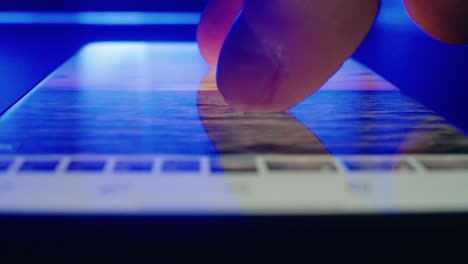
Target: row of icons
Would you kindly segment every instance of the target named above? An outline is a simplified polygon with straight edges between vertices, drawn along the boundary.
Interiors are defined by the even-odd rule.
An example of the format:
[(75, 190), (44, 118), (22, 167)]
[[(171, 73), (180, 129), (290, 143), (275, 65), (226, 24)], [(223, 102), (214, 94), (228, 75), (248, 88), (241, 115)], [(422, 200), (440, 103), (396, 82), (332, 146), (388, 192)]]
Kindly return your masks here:
[[(228, 157), (207, 158), (207, 167), (211, 173), (233, 173), (256, 174), (263, 168), (270, 172), (320, 172), (337, 173), (341, 171), (356, 172), (376, 171), (398, 173), (412, 173), (418, 170), (435, 171), (468, 171), (468, 157), (438, 158), (414, 158), (396, 159), (362, 158), (356, 157), (338, 160), (333, 158), (301, 157), (289, 157), (261, 158), (246, 156)], [(203, 158), (166, 159), (160, 158), (132, 158), (132, 160), (118, 159), (95, 158), (77, 159), (69, 158), (54, 159), (36, 158), (23, 158), (19, 160), (13, 158), (0, 158), (0, 174), (13, 173), (53, 173), (59, 170), (68, 173), (102, 173), (106, 172), (121, 173), (136, 173), (149, 174), (157, 170), (166, 173), (199, 173), (203, 171)]]

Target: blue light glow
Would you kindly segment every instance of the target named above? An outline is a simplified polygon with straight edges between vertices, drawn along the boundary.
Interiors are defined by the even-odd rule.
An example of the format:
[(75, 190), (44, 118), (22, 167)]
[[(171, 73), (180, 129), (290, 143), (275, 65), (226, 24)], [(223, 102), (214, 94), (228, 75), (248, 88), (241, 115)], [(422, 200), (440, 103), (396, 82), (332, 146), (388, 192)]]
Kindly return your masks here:
[[(70, 24), (93, 25), (186, 25), (195, 25), (199, 23), (200, 19), (200, 14), (196, 12), (186, 13), (188, 12), (94, 12), (12, 12), (4, 11), (0, 13), (0, 24)], [(403, 10), (403, 5), (398, 1), (390, 0), (382, 1), (381, 11), (377, 19), (377, 23), (400, 25), (405, 25), (411, 23), (411, 21)]]
[(149, 12), (0, 12), (0, 24), (70, 24), (93, 25), (194, 25), (198, 24), (200, 17), (199, 13), (150, 12)]
[(397, 26), (403, 27), (414, 26), (413, 23), (405, 11), (403, 5), (400, 3), (396, 4), (390, 5), (383, 5), (381, 10), (376, 20), (376, 24), (379, 25), (392, 26), (396, 27)]

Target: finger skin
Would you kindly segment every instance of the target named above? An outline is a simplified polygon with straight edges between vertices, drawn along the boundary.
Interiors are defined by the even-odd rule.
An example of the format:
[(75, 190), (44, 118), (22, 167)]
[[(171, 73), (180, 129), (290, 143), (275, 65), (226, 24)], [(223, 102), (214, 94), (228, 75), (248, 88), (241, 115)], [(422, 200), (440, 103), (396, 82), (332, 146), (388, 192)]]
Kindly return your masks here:
[(213, 67), (216, 67), (220, 51), (223, 43), (228, 32), (231, 27), (233, 22), (242, 8), (243, 4), (243, 0), (210, 0), (208, 3), (206, 8), (202, 15), (201, 20), (198, 26), (197, 35), (197, 39), (200, 51), (203, 57), (208, 64)]
[[(312, 154), (330, 155), (325, 147), (312, 131), (311, 131), (290, 113), (254, 114), (256, 113), (242, 113), (234, 111), (227, 105), (218, 91), (216, 85), (213, 72), (210, 72), (201, 83), (198, 95), (197, 103), (199, 115), (202, 123), (208, 135), (218, 151), (220, 155), (229, 154), (249, 153), (256, 154), (271, 154), (272, 152), (280, 154)], [(294, 131), (293, 136), (291, 136), (291, 131)], [(224, 160), (221, 155), (221, 162)]]
[(269, 0), (267, 5), (264, 0), (245, 0), (244, 9), (236, 20), (224, 43), (218, 64), (217, 77), (218, 86), (226, 101), (237, 110), (245, 112), (278, 112), (286, 110), (300, 102), (318, 89), (340, 68), (342, 64), (357, 48), (368, 33), (376, 17), (380, 4), (380, 0)]
[(455, 45), (468, 44), (468, 0), (403, 0), (407, 12), (414, 22), (424, 31), (431, 36), (441, 41)]

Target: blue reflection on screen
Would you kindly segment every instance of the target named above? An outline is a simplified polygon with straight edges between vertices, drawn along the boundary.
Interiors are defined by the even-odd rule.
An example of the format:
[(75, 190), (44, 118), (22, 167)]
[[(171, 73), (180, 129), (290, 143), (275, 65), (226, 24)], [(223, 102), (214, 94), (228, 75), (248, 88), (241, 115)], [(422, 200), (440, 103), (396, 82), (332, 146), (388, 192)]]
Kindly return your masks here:
[(334, 155), (390, 155), (418, 153), (422, 154), (439, 153), (466, 153), (468, 149), (467, 139), (461, 132), (450, 125), (442, 118), (421, 104), (397, 91), (319, 91), (307, 99), (301, 104), (292, 109), (294, 116), (315, 134), (330, 153)]
[[(78, 56), (55, 72), (0, 118), (0, 143), (20, 145), (12, 152), (35, 153), (136, 153), (197, 154), (202, 153), (217, 154), (200, 121), (197, 108), (197, 91), (201, 80), (208, 70), (198, 53), (197, 47), (192, 43), (159, 43), (153, 48), (143, 42), (93, 43), (82, 49)], [(174, 87), (185, 91), (171, 91)]]
[[(466, 137), (433, 112), (415, 101), (394, 90), (374, 91), (347, 90), (337, 91), (320, 90), (292, 110), (292, 115), (281, 113), (269, 115), (247, 115), (233, 111), (216, 91), (198, 91), (205, 81), (209, 68), (203, 61), (195, 43), (185, 43), (103, 42), (88, 45), (19, 103), (0, 118), (0, 143), (5, 152), (26, 154), (81, 153), (170, 154), (208, 155), (241, 153), (296, 154), (357, 154), (444, 153), (468, 153), (468, 146)], [(351, 79), (370, 77), (351, 71)]]

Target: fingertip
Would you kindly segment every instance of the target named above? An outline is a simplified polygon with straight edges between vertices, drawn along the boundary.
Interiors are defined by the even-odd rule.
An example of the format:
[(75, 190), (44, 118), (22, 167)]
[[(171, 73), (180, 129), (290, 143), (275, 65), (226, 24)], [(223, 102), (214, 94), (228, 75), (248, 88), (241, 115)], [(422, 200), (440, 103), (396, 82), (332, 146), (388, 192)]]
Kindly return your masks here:
[(468, 44), (468, 1), (464, 0), (403, 0), (404, 6), (409, 16), (425, 33), (438, 40), (449, 44), (458, 45)]
[(278, 79), (279, 69), (279, 60), (273, 56), (265, 42), (258, 38), (247, 23), (245, 15), (241, 13), (231, 30), (223, 46), (218, 64), (216, 79), (220, 91), (225, 99), (231, 106), (237, 110), (245, 112), (262, 112), (281, 111), (288, 107), (275, 104), (275, 89), (280, 83), (275, 84), (273, 80)]
[(235, 109), (246, 112), (279, 112), (287, 110), (304, 100), (308, 96), (320, 88), (340, 67), (359, 45), (371, 28), (379, 7), (379, 0), (359, 0), (359, 4), (342, 1), (338, 9), (333, 3), (326, 1), (320, 1), (313, 5), (307, 0), (288, 2), (289, 9), (283, 9), (285, 2), (281, 0), (272, 0), (268, 6), (253, 5), (257, 10), (248, 10), (249, 5), (247, 0), (245, 8), (236, 20), (224, 43), (218, 63), (217, 78), (217, 84), (226, 101)]

